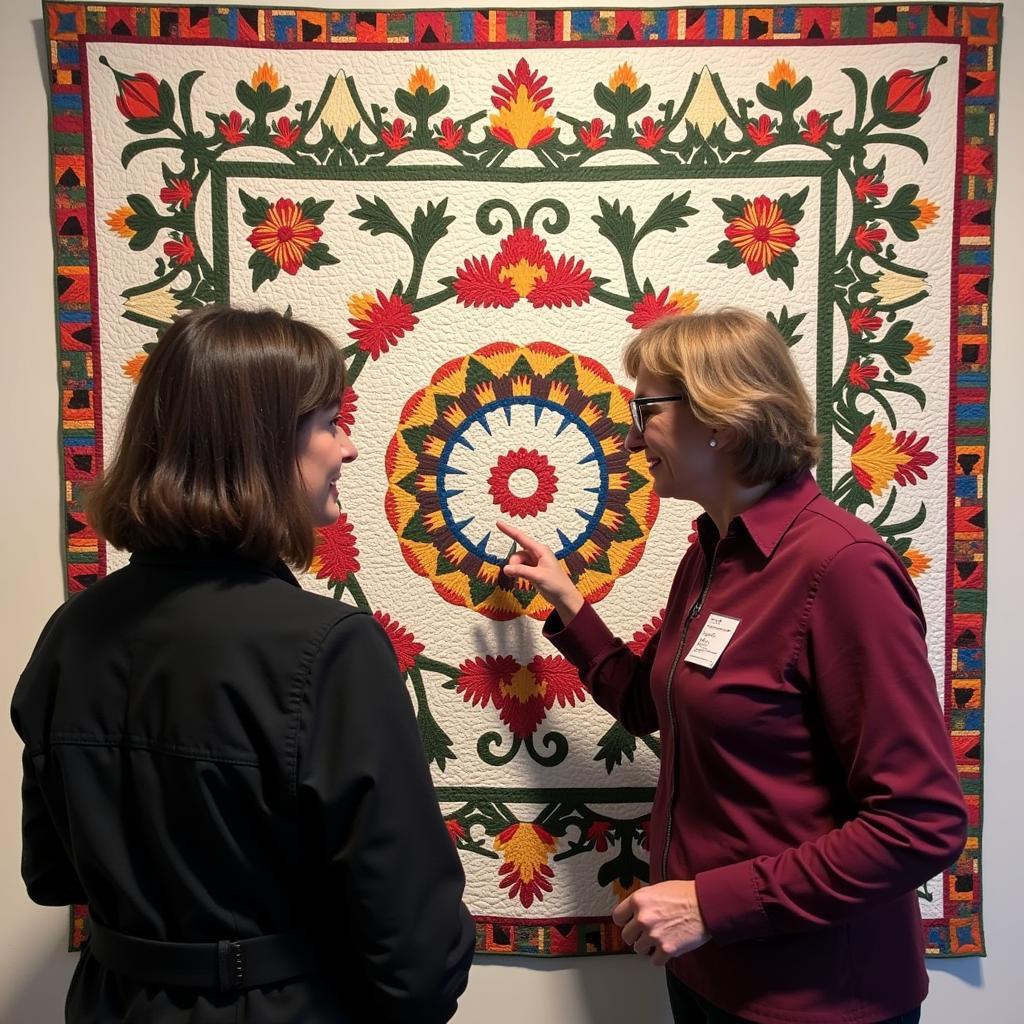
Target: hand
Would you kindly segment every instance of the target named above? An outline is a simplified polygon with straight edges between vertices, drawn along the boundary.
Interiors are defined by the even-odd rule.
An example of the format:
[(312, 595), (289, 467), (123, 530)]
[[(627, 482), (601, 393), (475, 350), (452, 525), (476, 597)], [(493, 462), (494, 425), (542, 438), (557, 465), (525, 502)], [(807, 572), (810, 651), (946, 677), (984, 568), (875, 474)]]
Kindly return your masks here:
[(543, 598), (552, 604), (561, 619), (563, 626), (567, 626), (583, 605), (584, 600), (550, 549), (523, 532), (502, 521), (497, 521), (497, 528), (516, 543), (520, 549), (511, 555), (503, 569), (506, 575), (515, 579), (522, 579), (534, 585)]
[(617, 905), (612, 914), (613, 921), (622, 927), (623, 940), (634, 948), (636, 954), (648, 956), (653, 966), (662, 967), (670, 960), (705, 944), (710, 938), (698, 904), (695, 882), (672, 880), (641, 888)]

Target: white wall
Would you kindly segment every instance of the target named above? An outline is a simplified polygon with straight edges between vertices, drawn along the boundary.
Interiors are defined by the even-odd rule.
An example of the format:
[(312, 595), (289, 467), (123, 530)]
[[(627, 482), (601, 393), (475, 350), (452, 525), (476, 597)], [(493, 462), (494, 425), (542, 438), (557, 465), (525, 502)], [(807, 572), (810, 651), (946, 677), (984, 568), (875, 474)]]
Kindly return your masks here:
[[(0, 96), (4, 97), (3, 155), (0, 159), (0, 309), (7, 328), (0, 349), (5, 355), (0, 402), (0, 472), (4, 508), (0, 552), (4, 574), (0, 605), (0, 716), (42, 623), (62, 599), (57, 376), (48, 172), (44, 33), (38, 0), (3, 0), (0, 40)], [(1018, 169), (1024, 162), (1024, 121), (1017, 106), (1024, 98), (1024, 2), (1013, 0), (1006, 5), (1001, 84), (1003, 121), (1000, 132), (994, 303), (991, 472), (989, 477), (990, 545), (985, 747), (984, 860), (985, 923), (989, 957), (931, 963), (932, 993), (922, 1017), (927, 1024), (1014, 1024), (1024, 1019), (1016, 983), (1023, 952), (1019, 923), (1024, 908), (1018, 863), (1024, 851), (1020, 780), (1024, 775), (1024, 738), (1017, 734), (1024, 725), (1024, 696), (1014, 644), (1024, 606), (1015, 589), (1024, 566), (1014, 522), (1024, 504), (1024, 476), (1014, 437), (1024, 429), (1024, 408), (1017, 394), (1024, 375), (1019, 310), (1013, 305), (1024, 238), (1024, 201)], [(563, 1024), (670, 1021), (660, 973), (630, 956), (551, 961), (483, 957), (475, 967), (456, 1024), (480, 1024), (514, 1014), (520, 1019)], [(67, 911), (35, 907), (26, 899), (19, 878), (20, 748), (12, 729), (0, 724), (0, 850), (0, 1023), (40, 1024), (61, 1019), (64, 994), (75, 957), (64, 952)], [(453, 3), (416, 3), (420, 8), (458, 6)]]

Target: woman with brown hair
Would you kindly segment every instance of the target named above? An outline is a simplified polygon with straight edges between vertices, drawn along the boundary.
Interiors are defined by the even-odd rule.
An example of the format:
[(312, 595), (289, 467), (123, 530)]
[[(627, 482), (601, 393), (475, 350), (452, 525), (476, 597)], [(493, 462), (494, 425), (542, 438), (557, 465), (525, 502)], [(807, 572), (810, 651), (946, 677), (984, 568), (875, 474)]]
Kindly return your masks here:
[(448, 1021), (465, 986), (475, 938), (472, 922), (461, 901), (465, 877), (440, 815), (407, 694), (386, 634), (366, 612), (301, 590), (285, 563), (305, 568), (313, 555), (315, 529), (339, 518), (337, 479), (357, 450), (337, 420), (345, 368), (338, 348), (321, 330), (275, 313), (209, 307), (179, 318), (160, 340), (145, 366), (127, 415), (119, 453), (88, 499), (89, 520), (112, 545), (132, 552), (130, 563), (67, 602), (48, 622), (13, 697), (12, 717), (24, 744), (22, 873), (31, 899), (46, 905), (89, 904), (90, 934), (70, 987), (65, 1019), (76, 1022), (249, 1022)]
[(637, 381), (627, 448), (645, 453), (658, 496), (696, 501), (705, 510), (672, 582), (661, 627), (639, 657), (622, 644), (581, 597), (550, 550), (507, 524), (498, 524), (519, 546), (504, 572), (534, 585), (554, 607), (544, 633), (577, 668), (598, 702), (635, 735), (660, 729), (663, 756), (651, 819), (651, 881), (614, 908), (625, 941), (657, 966), (666, 965), (674, 1020), (688, 1024), (914, 1024), (927, 988), (916, 888), (954, 861), (963, 846), (967, 818), (924, 644), (925, 623), (918, 596), (899, 557), (870, 527), (824, 498), (810, 473), (818, 458), (813, 411), (784, 341), (772, 325), (750, 312), (734, 310), (661, 320), (634, 337), (625, 351), (626, 370)]

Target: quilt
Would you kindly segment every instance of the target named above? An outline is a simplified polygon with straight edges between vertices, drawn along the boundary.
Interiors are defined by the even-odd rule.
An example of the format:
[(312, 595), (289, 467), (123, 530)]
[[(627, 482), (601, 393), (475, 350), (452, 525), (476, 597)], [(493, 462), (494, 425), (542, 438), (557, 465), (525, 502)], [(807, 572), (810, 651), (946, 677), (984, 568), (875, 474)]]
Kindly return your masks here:
[(631, 737), (595, 704), (572, 669), (539, 635), (546, 603), (499, 573), (510, 546), (493, 524), (506, 517), (549, 544), (610, 626), (638, 651), (655, 628), (697, 509), (656, 499), (642, 456), (624, 450), (631, 391), (619, 358), (630, 333), (661, 318), (738, 302), (764, 313), (784, 335), (814, 400), (823, 446), (817, 482), (832, 499), (870, 523), (899, 553), (919, 588), (929, 622), (930, 655), (972, 821), (961, 860), (919, 890), (928, 953), (944, 957), (982, 953), (980, 878), (989, 300), (1000, 7), (944, 4), (614, 9), (331, 10), (45, 2), (68, 587), (73, 593), (125, 562), (99, 541), (82, 514), (82, 488), (102, 469), (149, 351), (176, 314), (214, 301), (275, 308), (320, 324), (343, 346), (350, 372), (341, 415), (362, 453), (347, 475), (340, 522), (323, 533), (305, 585), (372, 610), (390, 637), (413, 702), (441, 810), (465, 865), (479, 951), (539, 955), (601, 954), (623, 949), (609, 911), (648, 877), (649, 811), (660, 751), (658, 736)]

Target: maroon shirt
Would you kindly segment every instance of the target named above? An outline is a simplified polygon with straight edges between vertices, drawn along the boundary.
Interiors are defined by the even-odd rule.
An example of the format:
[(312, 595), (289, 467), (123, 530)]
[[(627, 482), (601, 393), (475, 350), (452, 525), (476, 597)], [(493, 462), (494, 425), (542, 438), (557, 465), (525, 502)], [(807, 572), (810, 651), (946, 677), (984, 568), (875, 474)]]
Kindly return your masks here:
[[(636, 735), (660, 729), (663, 754), (651, 825), (651, 881), (695, 878), (698, 900), (712, 940), (670, 964), (681, 980), (718, 1008), (763, 1024), (872, 1024), (916, 1007), (928, 992), (916, 888), (955, 860), (965, 840), (966, 813), (925, 647), (925, 624), (918, 596), (897, 554), (867, 525), (824, 498), (808, 472), (779, 485), (733, 522), (722, 540), (708, 515), (698, 521), (699, 542), (686, 551), (673, 582), (662, 627), (639, 658), (612, 635), (589, 604), (563, 630), (556, 614), (546, 624), (547, 636), (579, 669), (597, 701)], [(739, 618), (741, 623), (713, 669), (684, 661), (712, 613)]]

